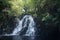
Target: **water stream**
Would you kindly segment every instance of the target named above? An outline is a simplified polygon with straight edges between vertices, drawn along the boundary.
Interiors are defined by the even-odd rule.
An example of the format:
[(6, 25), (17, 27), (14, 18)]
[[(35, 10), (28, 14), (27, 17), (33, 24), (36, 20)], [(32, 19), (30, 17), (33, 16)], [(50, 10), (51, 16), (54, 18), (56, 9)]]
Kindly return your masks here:
[[(16, 34), (28, 36), (35, 36), (35, 25), (36, 25), (34, 21), (32, 16), (30, 15), (25, 15), (20, 21), (19, 19), (19, 23), (18, 26), (14, 29), (12, 33), (13, 35)], [(23, 31), (23, 32), (22, 33), (22, 31)]]
[(1, 35), (0, 36), (2, 36), (4, 37), (0, 40), (6, 40), (7, 37), (7, 40), (34, 40), (35, 36), (35, 32), (36, 26), (35, 28), (36, 25), (32, 16), (30, 15), (25, 15), (25, 17), (24, 15), (20, 21), (19, 17), (17, 20), (18, 20), (18, 24), (13, 30), (11, 34), (7, 34)]

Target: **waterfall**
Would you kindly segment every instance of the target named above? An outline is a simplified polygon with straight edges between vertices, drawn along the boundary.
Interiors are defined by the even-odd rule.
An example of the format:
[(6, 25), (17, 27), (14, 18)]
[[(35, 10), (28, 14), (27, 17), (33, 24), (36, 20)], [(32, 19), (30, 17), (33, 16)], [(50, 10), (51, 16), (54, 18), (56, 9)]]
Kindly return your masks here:
[[(13, 35), (17, 34), (21, 35), (22, 34), (26, 36), (35, 36), (35, 25), (36, 25), (34, 21), (32, 16), (30, 15), (26, 15), (20, 20), (18, 19), (19, 22), (17, 27), (14, 29), (12, 33)], [(23, 31), (23, 32), (22, 33), (22, 31)]]

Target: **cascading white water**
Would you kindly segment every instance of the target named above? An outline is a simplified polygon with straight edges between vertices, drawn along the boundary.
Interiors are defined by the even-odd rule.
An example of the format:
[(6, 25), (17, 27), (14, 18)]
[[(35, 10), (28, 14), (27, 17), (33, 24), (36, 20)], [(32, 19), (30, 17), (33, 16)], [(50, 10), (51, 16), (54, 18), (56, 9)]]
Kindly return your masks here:
[(35, 36), (35, 23), (32, 16), (30, 15), (25, 15), (20, 21), (19, 19), (19, 23), (17, 27), (13, 30), (12, 34), (15, 35), (16, 34), (20, 34), (23, 29), (27, 28), (25, 35), (24, 33), (22, 33), (26, 36)]

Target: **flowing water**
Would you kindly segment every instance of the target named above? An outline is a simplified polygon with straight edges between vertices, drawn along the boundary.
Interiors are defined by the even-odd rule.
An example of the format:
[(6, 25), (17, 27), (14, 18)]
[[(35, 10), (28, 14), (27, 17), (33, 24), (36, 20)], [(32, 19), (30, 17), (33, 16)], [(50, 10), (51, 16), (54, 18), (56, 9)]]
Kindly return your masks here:
[[(20, 20), (18, 20), (19, 22), (18, 26), (14, 29), (12, 33), (13, 35), (16, 34), (28, 36), (35, 36), (35, 25), (36, 25), (34, 21), (32, 16), (30, 15), (26, 15)], [(23, 31), (23, 32), (22, 33), (22, 31)]]
[(35, 39), (35, 35), (36, 25), (32, 16), (30, 15), (27, 15), (23, 16), (24, 17), (20, 20), (21, 19), (16, 19), (18, 20), (18, 24), (14, 29), (11, 34), (7, 34), (1, 35), (0, 36), (2, 36), (4, 37), (0, 39), (3, 40), (34, 40)]

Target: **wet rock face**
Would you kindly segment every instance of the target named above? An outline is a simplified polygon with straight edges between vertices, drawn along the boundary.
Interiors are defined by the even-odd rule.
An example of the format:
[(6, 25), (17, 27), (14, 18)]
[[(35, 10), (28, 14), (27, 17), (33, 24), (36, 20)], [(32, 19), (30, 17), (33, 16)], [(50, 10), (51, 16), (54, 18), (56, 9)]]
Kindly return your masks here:
[(9, 25), (8, 30), (10, 30), (10, 32), (6, 31), (9, 33), (12, 33), (13, 29), (18, 25), (18, 20), (16, 18), (12, 18), (9, 20), (8, 27)]
[[(18, 19), (17, 21), (16, 17), (10, 17), (9, 19), (9, 17), (3, 21), (2, 24), (1, 26), (0, 24), (0, 34), (6, 34), (7, 32), (7, 34), (11, 33), (14, 28), (18, 25)], [(6, 21), (5, 22), (5, 20), (6, 20)]]

